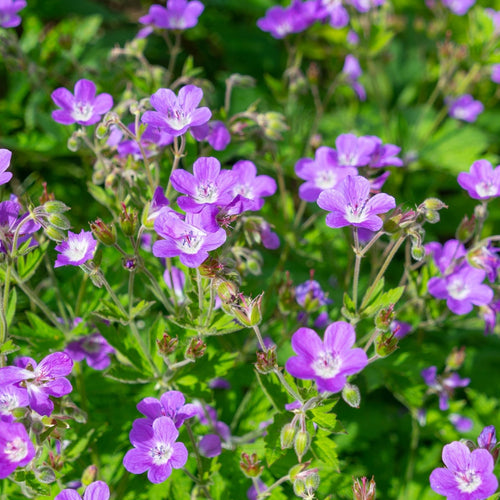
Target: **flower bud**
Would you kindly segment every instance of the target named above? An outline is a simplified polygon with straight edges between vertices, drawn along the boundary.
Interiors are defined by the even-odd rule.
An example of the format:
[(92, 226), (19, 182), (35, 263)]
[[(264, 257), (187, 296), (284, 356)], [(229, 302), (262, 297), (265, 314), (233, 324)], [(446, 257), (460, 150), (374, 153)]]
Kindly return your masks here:
[(390, 325), (393, 320), (394, 316), (394, 304), (391, 304), (388, 308), (382, 309), (379, 311), (375, 319), (375, 324), (378, 329), (385, 331), (389, 329)]
[(190, 342), (185, 354), (185, 358), (196, 360), (194, 359), (200, 358), (204, 355), (207, 347), (201, 338), (197, 337), (193, 337)]
[(276, 346), (274, 346), (264, 352), (262, 351), (257, 351), (257, 361), (255, 364), (257, 371), (262, 374), (266, 374), (272, 372), (277, 367)]
[(427, 210), (436, 211), (436, 210), (440, 210), (443, 208), (447, 208), (449, 207), (440, 200), (436, 198), (428, 198), (420, 205), (423, 207)]
[(476, 219), (474, 215), (469, 219), (467, 215), (465, 215), (457, 229), (456, 235), (456, 239), (463, 243), (467, 243), (474, 235), (476, 227)]
[(47, 222), (48, 222), (50, 226), (57, 228), (57, 229), (66, 230), (70, 229), (71, 225), (68, 219), (68, 218), (63, 215), (55, 213), (53, 213), (47, 218)]
[(237, 299), (238, 295), (238, 289), (235, 284), (229, 281), (222, 281), (217, 288), (217, 292), (221, 300), (225, 303), (229, 303), (233, 302)]
[(124, 257), (122, 260), (122, 265), (126, 270), (131, 271), (135, 270), (137, 266), (137, 259), (134, 257)]
[(361, 400), (361, 397), (359, 389), (356, 385), (347, 383), (342, 390), (342, 397), (346, 403), (350, 406), (354, 408), (359, 408)]
[(119, 221), (120, 227), (123, 232), (125, 236), (131, 236), (135, 235), (137, 227), (138, 219), (138, 215), (135, 210), (131, 210), (130, 213), (127, 210), (126, 205), (122, 202), (122, 211), (119, 216)]
[(310, 445), (310, 437), (309, 433), (305, 430), (299, 430), (295, 437), (294, 444), (294, 448), (299, 461), (302, 461), (302, 458), (308, 450)]
[(294, 442), (296, 431), (295, 423), (291, 423), (285, 424), (281, 430), (280, 439), (281, 449), (291, 448)]
[(480, 204), (476, 206), (474, 210), (474, 215), (477, 219), (481, 220), (485, 220), (487, 218), (488, 212), (486, 206), (487, 205)]
[(361, 480), (357, 479), (353, 479), (353, 483), (352, 490), (354, 494), (354, 500), (376, 500), (376, 484), (373, 475), (368, 485), (367, 482), (367, 478), (363, 477)]
[(247, 477), (251, 478), (255, 478), (260, 476), (262, 472), (264, 467), (259, 464), (261, 463), (255, 452), (250, 455), (246, 453), (242, 453), (241, 456), (240, 467), (243, 472)]
[(46, 226), (48, 227), (44, 227), (44, 231), (47, 236), (52, 240), (58, 243), (59, 243), (66, 239), (66, 235), (60, 230), (53, 226)]
[(446, 371), (456, 371), (460, 369), (464, 362), (466, 357), (465, 346), (463, 346), (459, 349), (456, 347), (453, 348), (451, 353), (448, 356), (446, 360)]
[(157, 339), (156, 341), (159, 353), (164, 356), (170, 354), (176, 350), (178, 343), (178, 337), (173, 338), (166, 332), (164, 332), (162, 339)]
[(89, 465), (84, 471), (82, 475), (82, 481), (83, 485), (87, 486), (93, 482), (94, 482), (97, 476), (98, 468), (94, 465)]
[(117, 240), (117, 236), (116, 229), (113, 224), (105, 224), (100, 218), (95, 221), (89, 223), (91, 230), (94, 235), (99, 241), (105, 245), (110, 246), (114, 245)]
[(231, 86), (236, 86), (246, 88), (254, 87), (257, 81), (253, 77), (236, 73), (230, 75), (226, 80), (226, 85)]
[(239, 304), (229, 304), (228, 306), (231, 313), (239, 322), (245, 326), (250, 327), (257, 326), (260, 322), (262, 318), (261, 311), (261, 305), (263, 294), (261, 294), (254, 299), (250, 299), (239, 293)]
[[(43, 203), (43, 207), (45, 211), (49, 214), (58, 214), (63, 213), (70, 210), (68, 206), (62, 202), (54, 199), (51, 193), (48, 200)], [(44, 183), (44, 190), (46, 195), (46, 183)]]
[(398, 338), (391, 332), (387, 332), (379, 334), (375, 341), (375, 351), (378, 356), (382, 358), (386, 357), (397, 349), (398, 349)]
[(98, 139), (102, 139), (106, 136), (108, 132), (108, 128), (106, 124), (102, 122), (97, 126), (95, 134)]
[(73, 134), (74, 135), (71, 135), (67, 142), (67, 147), (71, 152), (75, 152), (78, 151), (79, 147), (79, 140), (77, 135)]
[(298, 478), (293, 482), (293, 486), (294, 494), (298, 497), (299, 497), (303, 498), (306, 492), (306, 487), (305, 482), (302, 478)]

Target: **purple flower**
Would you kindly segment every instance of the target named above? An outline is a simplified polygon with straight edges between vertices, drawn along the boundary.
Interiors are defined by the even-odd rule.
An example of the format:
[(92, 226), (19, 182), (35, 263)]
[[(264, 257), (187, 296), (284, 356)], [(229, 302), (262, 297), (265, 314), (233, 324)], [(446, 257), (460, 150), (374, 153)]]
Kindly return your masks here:
[(449, 100), (448, 104), (449, 106), (449, 115), (453, 118), (468, 122), (475, 122), (479, 114), (483, 112), (484, 108), (483, 104), (479, 101), (474, 100), (472, 96), (468, 94), (465, 94), (453, 100)]
[(356, 340), (353, 326), (343, 321), (333, 323), (326, 328), (323, 342), (314, 330), (307, 328), (301, 328), (295, 332), (292, 338), (292, 348), (298, 355), (288, 359), (285, 366), (286, 370), (293, 376), (302, 379), (315, 379), (319, 391), (340, 392), (346, 383), (346, 376), (360, 372), (367, 364), (367, 356), (362, 348), (352, 348)]
[(227, 170), (221, 170), (220, 162), (215, 157), (201, 157), (196, 160), (193, 165), (193, 174), (181, 169), (179, 169), (173, 172), (170, 179), (173, 187), (178, 191), (189, 196), (178, 197), (177, 202), (180, 208), (187, 212), (199, 213), (206, 206), (214, 205), (223, 206), (229, 204), (233, 199), (232, 188), (236, 181), (236, 174)]
[(179, 91), (178, 96), (170, 89), (161, 88), (152, 95), (150, 99), (150, 103), (156, 111), (146, 111), (141, 119), (142, 122), (163, 129), (168, 133), (175, 137), (184, 134), (190, 127), (203, 125), (211, 118), (211, 111), (206, 107), (197, 108), (203, 97), (203, 93), (202, 89), (193, 85), (188, 85), (183, 87)]
[(265, 248), (273, 250), (279, 248), (280, 244), (279, 238), (277, 234), (271, 230), (271, 227), (269, 223), (265, 221), (262, 221), (258, 228), (260, 235), (262, 243)]
[(219, 151), (225, 150), (231, 140), (231, 135), (225, 124), (221, 121), (211, 121), (203, 125), (196, 127), (192, 127), (190, 131), (194, 138), (198, 141), (202, 141), (207, 140), (214, 150)]
[(12, 385), (0, 385), (0, 420), (11, 422), (14, 419), (11, 412), (17, 408), (28, 406), (29, 402), (28, 394), (25, 388)]
[(448, 401), (450, 396), (452, 395), (455, 388), (460, 387), (466, 387), (470, 382), (469, 378), (462, 379), (458, 374), (454, 372), (437, 376), (437, 369), (434, 365), (421, 371), (421, 375), (425, 382), (431, 390), (430, 392), (438, 395), (439, 399), (439, 408), (443, 411), (448, 409), (449, 405)]
[(319, 195), (317, 203), (322, 208), (331, 212), (326, 216), (326, 223), (329, 227), (338, 228), (351, 225), (356, 227), (368, 229), (372, 231), (378, 231), (383, 226), (383, 220), (377, 215), (385, 213), (396, 206), (395, 199), (391, 196), (384, 193), (380, 193), (370, 198), (369, 196), (370, 188), (370, 182), (362, 176), (348, 176), (335, 188), (323, 192)]
[(479, 307), (481, 317), (485, 320), (485, 335), (491, 334), (494, 332), (496, 325), (496, 321), (497, 315), (500, 310), (500, 299), (487, 305)]
[(263, 197), (270, 196), (276, 192), (277, 188), (275, 180), (269, 176), (265, 175), (261, 175), (257, 176), (257, 170), (255, 165), (251, 161), (241, 160), (234, 164), (232, 170), (234, 177), (230, 192), (232, 198), (239, 196), (241, 202), (242, 210), (257, 211), (261, 209), (264, 203)]
[(412, 328), (412, 326), (408, 323), (396, 320), (393, 320), (390, 325), (390, 330), (397, 339), (400, 339), (404, 337), (409, 333), (411, 332)]
[(170, 273), (167, 267), (165, 270), (163, 276), (166, 286), (173, 291), (176, 297), (178, 304), (182, 304), (186, 299), (186, 295), (184, 291), (185, 283), (185, 276), (184, 272), (180, 269), (172, 265)]
[(496, 64), (491, 66), (491, 80), (495, 83), (500, 84), (500, 64)]
[[(96, 481), (87, 486), (83, 495), (83, 500), (108, 500), (110, 496), (110, 491), (108, 486), (105, 482), (101, 481)], [(54, 500), (82, 500), (82, 497), (73, 489), (65, 489), (60, 492), (55, 498)]]
[(10, 172), (6, 172), (7, 168), (9, 168), (12, 154), (12, 152), (6, 149), (0, 149), (0, 185), (4, 184), (10, 181), (13, 174)]
[(113, 105), (113, 99), (110, 94), (104, 93), (96, 96), (96, 86), (92, 81), (85, 79), (78, 80), (74, 87), (74, 96), (70, 91), (63, 87), (59, 88), (52, 92), (51, 96), (56, 105), (63, 109), (52, 111), (52, 118), (57, 122), (66, 125), (77, 123), (81, 125), (91, 125), (96, 123), (101, 120), (101, 116), (109, 111)]
[(496, 10), (489, 8), (487, 8), (483, 11), (492, 19), (494, 27), (494, 35), (496, 36), (500, 34), (500, 11), (494, 11)]
[[(0, 253), (7, 253), (11, 251), (15, 232), (19, 228), (18, 246), (32, 237), (33, 233), (39, 230), (41, 226), (30, 219), (26, 221), (27, 213), (19, 217), (19, 213), (22, 208), (15, 197), (13, 199), (6, 201), (0, 203)], [(30, 246), (37, 245), (36, 241), (32, 240)]]
[(487, 450), (477, 449), (471, 452), (464, 443), (456, 441), (444, 446), (442, 454), (442, 459), (447, 468), (440, 468), (434, 469), (430, 476), (430, 486), (437, 493), (444, 496), (449, 500), (484, 500), (494, 493), (498, 486), (498, 481), (493, 473), (494, 463), (493, 458)]
[(0, 0), (0, 26), (4, 28), (8, 28), (17, 27), (21, 22), (21, 17), (17, 15), (19, 11), (26, 7), (26, 0)]
[(383, 144), (381, 139), (376, 136), (365, 136), (365, 139), (369, 139), (374, 143), (374, 147), (369, 164), (369, 167), (376, 168), (380, 168), (392, 166), (397, 167), (403, 166), (403, 161), (396, 156), (402, 151), (400, 147), (390, 144)]
[[(128, 139), (122, 141), (123, 133), (120, 129), (114, 130), (108, 139), (107, 144), (110, 146), (116, 145), (119, 157), (125, 157), (129, 155), (133, 156), (135, 160), (140, 161), (142, 158), (141, 145), (147, 158), (157, 153), (157, 149), (163, 147), (172, 143), (174, 139), (173, 136), (162, 130), (152, 126), (147, 126), (140, 136), (140, 145), (136, 140)], [(128, 128), (135, 136), (135, 123), (128, 124)]]
[(159, 400), (151, 397), (147, 397), (137, 404), (138, 411), (147, 417), (146, 421), (152, 425), (155, 420), (163, 416), (169, 417), (174, 423), (176, 428), (180, 427), (186, 419), (192, 418), (198, 414), (198, 407), (193, 404), (185, 404), (185, 399), (183, 394), (178, 391), (168, 391), (163, 394)]
[(471, 430), (473, 426), (473, 421), (470, 419), (461, 415), (452, 413), (454, 414), (449, 414), (449, 419), (450, 421), (458, 432), (467, 432)]
[(448, 270), (452, 271), (455, 266), (461, 265), (463, 258), (467, 253), (467, 252), (464, 246), (459, 240), (451, 239), (446, 242), (443, 246), (437, 242), (432, 242), (425, 245), (426, 255), (432, 255), (437, 267), (442, 274), (446, 274)]
[(463, 15), (475, 4), (476, 0), (442, 0), (443, 5), (453, 12), (455, 14), (461, 16)]
[(295, 287), (295, 295), (297, 303), (308, 310), (312, 310), (325, 305), (330, 304), (334, 301), (328, 298), (317, 281), (311, 279)]
[(500, 196), (500, 166), (498, 166), (494, 169), (489, 161), (485, 160), (477, 160), (471, 166), (469, 172), (462, 172), (459, 174), (457, 179), (460, 186), (467, 191), (471, 198), (482, 200)]
[(474, 250), (470, 251), (468, 256), (470, 264), (473, 266), (483, 270), (487, 273), (487, 277), (490, 282), (493, 283), (497, 280), (498, 270), (500, 267), (500, 257), (497, 255), (500, 250), (499, 248), (493, 247), (490, 240), (487, 245), (479, 247)]
[(358, 60), (354, 55), (348, 54), (345, 59), (345, 60), (342, 72), (345, 75), (347, 83), (356, 93), (361, 101), (366, 100), (366, 92), (362, 84), (358, 82), (359, 77), (363, 74)]
[(486, 275), (485, 271), (473, 268), (468, 265), (464, 265), (444, 277), (435, 277), (430, 279), (428, 283), (428, 290), (431, 295), (439, 299), (446, 299), (448, 308), (455, 314), (460, 315), (466, 314), (473, 310), (473, 305), (482, 306), (491, 302), (493, 298), (493, 290), (482, 283)]
[(93, 257), (97, 245), (97, 241), (93, 237), (92, 232), (88, 232), (83, 230), (78, 234), (68, 231), (68, 238), (64, 241), (55, 247), (56, 251), (60, 252), (55, 262), (54, 266), (55, 268), (67, 265), (79, 266)]
[(379, 6), (384, 5), (386, 0), (351, 0), (351, 4), (360, 12), (367, 12), (371, 9)]
[(20, 358), (17, 362), (17, 366), (9, 366), (0, 368), (0, 385), (17, 384), (22, 382), (28, 394), (29, 402), (30, 407), (41, 415), (50, 416), (55, 406), (48, 396), (60, 397), (70, 393), (72, 389), (71, 383), (64, 377), (70, 374), (73, 366), (73, 362), (67, 353), (57, 352), (48, 355), (37, 365), (36, 361), (28, 357)]
[(284, 8), (280, 6), (275, 6), (268, 9), (264, 18), (260, 18), (257, 22), (257, 26), (263, 31), (269, 32), (271, 36), (277, 39), (283, 38), (290, 34), (303, 31), (316, 21), (316, 3), (313, 1), (302, 2), (301, 0), (293, 0), (290, 6)]
[(477, 441), (480, 448), (485, 449), (491, 452), (497, 443), (495, 426), (491, 425), (484, 428), (483, 429), (480, 434)]
[(353, 134), (342, 134), (335, 140), (336, 147), (337, 161), (337, 165), (346, 167), (350, 166), (355, 167), (361, 167), (369, 164), (376, 146), (371, 136), (365, 137), (357, 137)]
[(35, 449), (23, 424), (17, 423), (0, 422), (0, 479), (5, 479), (18, 467), (22, 467), (28, 464), (35, 456)]
[(259, 477), (256, 481), (256, 483), (251, 486), (247, 491), (247, 496), (248, 500), (257, 500), (259, 495), (259, 494), (263, 493), (268, 489), (267, 487)]
[(303, 158), (298, 161), (295, 166), (296, 176), (307, 181), (299, 187), (299, 194), (300, 198), (306, 201), (311, 202), (317, 201), (319, 194), (323, 191), (329, 189), (334, 188), (348, 175), (355, 176), (357, 173), (357, 169), (353, 167), (338, 166), (336, 151), (328, 147), (322, 146), (316, 150), (315, 156), (314, 160), (309, 158)]
[(349, 20), (349, 15), (346, 9), (342, 4), (342, 0), (318, 0), (318, 10), (317, 14), (319, 18), (323, 20), (327, 20), (332, 27), (337, 28), (343, 28), (348, 24)]
[(103, 370), (109, 366), (111, 361), (108, 355), (115, 353), (115, 350), (100, 333), (96, 332), (69, 343), (64, 350), (71, 358), (74, 361), (78, 362), (86, 359), (88, 366), (97, 370)]
[(227, 390), (231, 388), (231, 386), (230, 382), (226, 379), (221, 377), (219, 377), (212, 379), (209, 383), (209, 388), (214, 389)]
[(134, 448), (127, 452), (123, 460), (123, 464), (126, 470), (134, 474), (141, 474), (148, 471), (148, 479), (153, 483), (161, 483), (169, 477), (173, 468), (177, 469), (183, 467), (187, 461), (188, 452), (184, 444), (176, 442), (179, 433), (170, 417), (163, 416), (154, 420), (152, 425), (140, 420), (136, 421), (130, 433), (130, 440)]
[(179, 256), (182, 263), (188, 267), (195, 268), (202, 264), (208, 257), (208, 252), (222, 246), (226, 239), (226, 232), (216, 225), (213, 211), (208, 207), (197, 214), (188, 213), (184, 222), (174, 211), (162, 212), (157, 218), (154, 225), (155, 231), (165, 239), (157, 241), (153, 245), (153, 254), (158, 257), (170, 257)]
[(203, 437), (198, 444), (201, 455), (207, 458), (212, 458), (221, 454), (222, 450), (220, 437), (216, 434), (208, 434)]
[(165, 196), (164, 191), (162, 187), (158, 186), (155, 190), (151, 203), (149, 207), (148, 215), (147, 220), (148, 224), (152, 224), (161, 212), (163, 210), (169, 205), (169, 200)]

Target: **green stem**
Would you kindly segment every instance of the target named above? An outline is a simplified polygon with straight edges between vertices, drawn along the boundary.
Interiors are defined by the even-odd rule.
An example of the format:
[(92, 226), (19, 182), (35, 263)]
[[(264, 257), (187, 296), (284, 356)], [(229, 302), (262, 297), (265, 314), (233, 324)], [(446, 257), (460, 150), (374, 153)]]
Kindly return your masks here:
[(208, 488), (203, 479), (204, 474), (202, 461), (195, 438), (193, 432), (191, 428), (191, 424), (187, 421), (185, 421), (184, 424), (195, 453), (197, 463), (198, 471), (199, 485), (203, 490), (205, 494), (207, 499), (213, 500), (212, 496), (211, 496)]
[(302, 404), (302, 399), (293, 388), (289, 385), (284, 376), (279, 369), (280, 368), (276, 368), (275, 367), (274, 372), (277, 376), (283, 386), (287, 391), (294, 399), (300, 401)]
[(355, 259), (355, 263), (353, 281), (353, 294), (354, 310), (357, 311), (358, 297), (358, 289), (360, 269), (361, 260), (362, 256), (360, 252), (358, 230), (358, 228), (353, 226), (353, 232)]
[(419, 440), (419, 425), (416, 417), (412, 414), (412, 428), (411, 433), (410, 454), (406, 470), (405, 477), (405, 491), (404, 495), (399, 495), (401, 499), (405, 499), (410, 498), (410, 489), (414, 471), (416, 454), (418, 446)]
[(268, 350), (264, 343), (262, 335), (258, 326), (259, 325), (255, 325), (252, 327), (257, 337), (260, 347), (263, 352), (267, 352)]
[(179, 144), (178, 137), (174, 137), (174, 144), (173, 148), (174, 160), (167, 187), (165, 194), (166, 197), (169, 198), (171, 187), (171, 181), (170, 179), (172, 174), (178, 167), (180, 160), (183, 156), (186, 142), (185, 135), (182, 135), (180, 145)]

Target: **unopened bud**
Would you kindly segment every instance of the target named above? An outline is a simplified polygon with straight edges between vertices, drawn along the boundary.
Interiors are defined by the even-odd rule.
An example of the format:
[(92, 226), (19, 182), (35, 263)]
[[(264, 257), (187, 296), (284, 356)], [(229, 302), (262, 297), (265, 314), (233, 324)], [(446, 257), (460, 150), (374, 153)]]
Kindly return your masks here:
[(131, 236), (135, 235), (138, 222), (138, 213), (134, 210), (128, 211), (126, 205), (122, 202), (122, 211), (119, 216), (120, 227), (123, 232), (125, 236)]
[(257, 351), (257, 361), (255, 364), (257, 371), (262, 374), (266, 374), (272, 372), (277, 366), (276, 348), (277, 347), (273, 346), (265, 352), (261, 351)]
[(394, 304), (391, 304), (388, 308), (382, 309), (379, 311), (375, 319), (375, 326), (381, 330), (388, 330), (392, 321), (394, 317)]
[(356, 385), (352, 384), (346, 383), (342, 391), (342, 397), (346, 403), (350, 406), (354, 408), (359, 408), (361, 400), (361, 397), (359, 389)]
[(457, 240), (463, 243), (467, 243), (474, 235), (476, 227), (476, 219), (474, 215), (469, 219), (467, 215), (465, 215), (457, 229), (456, 236)]
[(435, 210), (440, 210), (443, 208), (447, 208), (449, 207), (440, 200), (436, 198), (428, 198), (423, 202), (421, 206), (423, 206), (426, 210), (437, 211)]
[(391, 332), (385, 332), (387, 333), (382, 333), (376, 338), (375, 343), (375, 351), (378, 356), (382, 358), (386, 357), (397, 349), (398, 349), (398, 338)]
[(425, 212), (425, 215), (426, 221), (432, 224), (438, 223), (440, 221), (440, 217), (439, 212), (433, 210), (429, 210)]
[(89, 223), (91, 230), (94, 235), (99, 241), (105, 245), (110, 246), (114, 245), (117, 240), (117, 236), (116, 229), (113, 224), (105, 224), (100, 218), (95, 221)]
[(250, 455), (246, 453), (242, 453), (241, 457), (240, 466), (241, 469), (246, 476), (250, 478), (255, 478), (260, 476), (263, 470), (263, 466), (260, 465), (260, 461), (258, 458), (256, 453), (253, 453)]
[(82, 481), (83, 485), (87, 486), (94, 482), (97, 476), (97, 472), (98, 472), (97, 466), (93, 465), (89, 465), (84, 471), (82, 475)]
[(250, 299), (242, 294), (239, 294), (239, 304), (229, 304), (229, 308), (231, 312), (238, 321), (245, 326), (250, 327), (257, 326), (260, 322), (262, 318), (261, 313), (261, 305), (263, 294), (260, 295), (253, 299)]
[(176, 350), (178, 343), (178, 337), (173, 338), (165, 331), (162, 338), (156, 340), (158, 350), (161, 355), (167, 355), (172, 353)]
[(231, 75), (226, 81), (226, 85), (235, 86), (246, 88), (254, 87), (256, 82), (256, 81), (253, 77), (236, 73)]
[(67, 143), (67, 147), (71, 152), (75, 152), (78, 151), (79, 147), (79, 141), (78, 137), (74, 134), (68, 139)]
[(52, 226), (58, 229), (64, 230), (68, 230), (71, 226), (70, 222), (67, 217), (63, 215), (54, 213), (47, 218), (47, 222)]
[(302, 458), (308, 450), (310, 445), (310, 437), (309, 433), (305, 430), (299, 430), (295, 437), (294, 444), (294, 448), (299, 461), (302, 461)]
[(190, 342), (185, 354), (186, 358), (195, 360), (193, 359), (201, 358), (205, 353), (207, 347), (201, 338), (197, 337), (193, 337)]
[(125, 270), (132, 271), (136, 269), (137, 265), (137, 259), (134, 257), (124, 257), (122, 260), (122, 264)]
[(303, 498), (306, 492), (306, 487), (305, 482), (302, 478), (298, 478), (293, 482), (293, 486), (294, 494), (299, 497)]
[(217, 288), (217, 292), (221, 300), (225, 303), (229, 303), (234, 302), (238, 295), (238, 289), (235, 284), (229, 281), (222, 281)]
[(296, 432), (296, 427), (294, 423), (289, 423), (284, 425), (282, 429), (281, 428), (280, 439), (281, 449), (291, 448), (293, 445)]
[(376, 484), (373, 475), (369, 483), (367, 483), (367, 478), (363, 477), (361, 480), (357, 479), (353, 479), (353, 483), (352, 490), (354, 494), (354, 500), (376, 500)]
[(108, 132), (108, 128), (106, 124), (101, 122), (97, 127), (95, 132), (96, 136), (98, 139), (102, 139), (106, 136)]
[[(52, 198), (43, 203), (43, 207), (46, 212), (50, 214), (56, 213), (57, 214), (63, 213), (70, 210), (71, 209), (67, 205), (60, 201), (59, 201)], [(46, 188), (46, 183), (44, 183), (44, 187)], [(55, 196), (52, 194), (48, 196), (50, 197), (51, 196)], [(46, 190), (45, 191), (44, 195), (46, 192)]]
[(52, 240), (58, 243), (59, 243), (66, 239), (66, 235), (60, 230), (53, 226), (46, 226), (48, 227), (44, 227), (44, 231), (47, 236)]

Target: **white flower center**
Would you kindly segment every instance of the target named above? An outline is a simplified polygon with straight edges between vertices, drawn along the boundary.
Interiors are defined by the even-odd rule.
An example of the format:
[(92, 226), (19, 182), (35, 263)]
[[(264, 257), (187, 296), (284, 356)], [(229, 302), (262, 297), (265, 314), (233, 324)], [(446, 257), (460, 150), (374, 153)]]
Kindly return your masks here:
[(292, 26), (290, 22), (288, 21), (284, 21), (283, 23), (277, 26), (276, 27), (276, 31), (278, 35), (283, 36), (288, 34), (292, 32)]
[(453, 115), (456, 119), (467, 120), (469, 116), (468, 108), (458, 107), (453, 110)]
[(357, 202), (354, 206), (350, 204), (348, 206), (345, 215), (345, 219), (350, 223), (359, 223), (365, 221), (367, 217), (367, 215), (365, 212), (366, 201), (359, 205)]
[(340, 358), (333, 353), (322, 352), (316, 360), (311, 365), (316, 375), (321, 378), (326, 379), (334, 378), (339, 372), (342, 364)]
[(199, 203), (213, 203), (217, 200), (218, 196), (218, 192), (217, 187), (212, 183), (210, 182), (205, 185), (201, 185), (197, 187), (196, 192), (195, 200)]
[(491, 181), (484, 181), (480, 182), (475, 186), (477, 193), (480, 197), (489, 197), (494, 196), (496, 195), (498, 191), (498, 187), (494, 185)]
[(168, 110), (167, 117), (168, 122), (171, 127), (176, 130), (180, 130), (190, 123), (191, 119), (191, 113), (186, 114), (184, 110), (180, 107), (176, 107)]
[(170, 445), (163, 443), (157, 443), (155, 447), (151, 449), (150, 454), (154, 465), (162, 465), (167, 463), (170, 459), (173, 453), (173, 449)]
[(464, 472), (459, 472), (455, 473), (455, 479), (457, 483), (459, 490), (464, 493), (470, 493), (475, 491), (479, 488), (482, 483), (481, 476), (472, 470), (468, 470)]
[(77, 121), (87, 121), (92, 117), (93, 113), (93, 106), (87, 103), (76, 103), (72, 113), (72, 117)]
[(0, 396), (0, 414), (6, 414), (10, 413), (10, 409), (11, 410), (18, 408), (19, 404), (18, 405), (18, 400), (15, 394), (11, 394), (5, 393), (1, 395)]
[(330, 11), (336, 9), (340, 6), (342, 5), (342, 0), (322, 0), (322, 5), (327, 9)]
[(15, 437), (13, 441), (7, 442), (7, 443), (4, 449), (4, 454), (6, 455), (8, 462), (15, 463), (19, 462), (25, 458), (28, 453), (28, 448), (27, 443), (19, 437)]
[(88, 249), (89, 242), (86, 240), (77, 240), (73, 239), (68, 241), (68, 249), (63, 253), (69, 260), (73, 261), (77, 261), (82, 259), (85, 255)]
[(460, 278), (456, 278), (451, 280), (451, 281), (447, 286), (447, 290), (449, 294), (453, 299), (458, 300), (462, 300), (466, 298), (469, 294), (469, 288), (465, 282)]
[(335, 187), (338, 182), (338, 177), (334, 171), (328, 170), (321, 170), (315, 177), (315, 182), (316, 186), (324, 190)]
[(233, 191), (233, 196), (241, 195), (243, 197), (249, 199), (253, 199), (254, 195), (253, 191), (251, 187), (246, 185), (238, 185)]
[(203, 243), (206, 236), (205, 232), (193, 228), (189, 233), (183, 235), (177, 242), (177, 246), (183, 253), (188, 254), (194, 254), (198, 253)]

